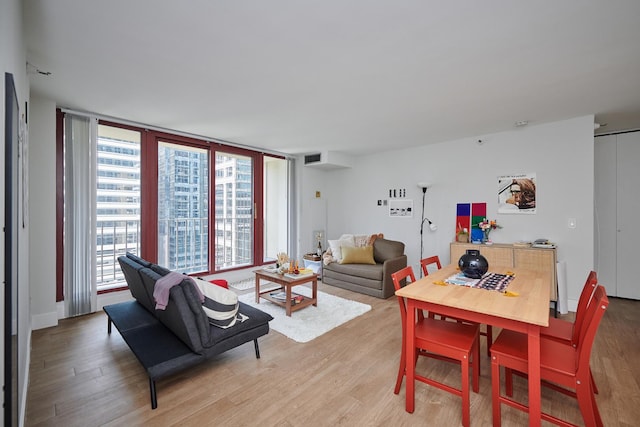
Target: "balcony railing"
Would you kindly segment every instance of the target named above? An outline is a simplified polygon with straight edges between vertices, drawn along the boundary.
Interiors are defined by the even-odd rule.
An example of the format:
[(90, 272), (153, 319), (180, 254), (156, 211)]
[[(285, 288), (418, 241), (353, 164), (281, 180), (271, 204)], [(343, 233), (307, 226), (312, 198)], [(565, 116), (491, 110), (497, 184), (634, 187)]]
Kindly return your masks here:
[(196, 218), (176, 218), (159, 220), (158, 229), (158, 263), (172, 270), (187, 273), (195, 273), (208, 271), (208, 260), (209, 256), (208, 247), (208, 218), (204, 217)]
[(105, 290), (119, 287), (126, 286), (126, 281), (118, 263), (117, 258), (124, 255), (128, 252), (139, 255), (140, 251), (140, 220), (122, 220), (118, 221), (110, 220), (98, 220), (96, 232), (96, 253), (97, 257), (96, 262), (96, 277), (98, 290)]
[[(195, 273), (208, 271), (209, 249), (208, 218), (180, 218), (160, 220), (158, 227), (158, 264), (171, 270), (186, 273)], [(140, 220), (99, 220), (97, 226), (96, 276), (98, 289), (103, 290), (126, 286), (126, 281), (118, 263), (117, 258), (129, 252), (140, 255)], [(216, 230), (215, 245), (215, 271), (253, 264), (253, 221), (251, 215), (241, 217), (222, 218), (215, 221)]]

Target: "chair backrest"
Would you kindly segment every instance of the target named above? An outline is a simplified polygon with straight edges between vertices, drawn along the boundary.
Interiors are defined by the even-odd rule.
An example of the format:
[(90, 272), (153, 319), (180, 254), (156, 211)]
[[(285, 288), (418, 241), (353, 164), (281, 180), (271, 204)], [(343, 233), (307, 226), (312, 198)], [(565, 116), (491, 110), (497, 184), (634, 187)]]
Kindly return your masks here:
[(573, 331), (571, 340), (571, 344), (575, 347), (577, 346), (580, 331), (586, 310), (593, 298), (593, 296), (598, 285), (597, 275), (595, 271), (591, 271), (588, 276), (580, 295), (576, 311), (576, 316), (573, 328)]
[(437, 270), (442, 268), (439, 258), (440, 257), (436, 255), (429, 257), (425, 258), (420, 261), (422, 270), (423, 276), (428, 276), (429, 272), (427, 267), (430, 265), (434, 264), (437, 266)]
[(577, 346), (576, 357), (578, 358), (577, 363), (578, 374), (582, 374), (588, 380), (590, 373), (590, 358), (592, 347), (595, 337), (597, 331), (605, 311), (609, 305), (609, 301), (604, 286), (598, 285), (594, 293), (592, 301), (588, 306), (581, 326)]
[[(413, 270), (411, 266), (408, 266), (396, 272), (391, 274), (392, 281), (394, 285), (396, 291), (400, 289), (406, 285), (406, 284), (415, 282), (415, 276)], [(400, 296), (397, 296), (400, 307), (401, 317), (403, 328), (404, 329), (406, 321), (407, 314), (406, 303), (404, 298)]]

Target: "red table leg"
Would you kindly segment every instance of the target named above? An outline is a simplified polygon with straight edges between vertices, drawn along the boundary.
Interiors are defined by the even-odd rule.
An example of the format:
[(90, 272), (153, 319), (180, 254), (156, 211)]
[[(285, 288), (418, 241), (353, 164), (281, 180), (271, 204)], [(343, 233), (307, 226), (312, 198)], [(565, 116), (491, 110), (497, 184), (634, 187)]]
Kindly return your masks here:
[(407, 323), (405, 328), (406, 332), (406, 347), (405, 351), (406, 361), (406, 411), (410, 413), (414, 413), (415, 401), (415, 376), (416, 352), (414, 348), (415, 336), (415, 316), (416, 308), (412, 300), (408, 298), (407, 303)]
[(541, 424), (541, 385), (540, 362), (540, 328), (536, 325), (529, 325), (528, 330), (528, 367), (529, 407), (529, 425), (539, 427)]

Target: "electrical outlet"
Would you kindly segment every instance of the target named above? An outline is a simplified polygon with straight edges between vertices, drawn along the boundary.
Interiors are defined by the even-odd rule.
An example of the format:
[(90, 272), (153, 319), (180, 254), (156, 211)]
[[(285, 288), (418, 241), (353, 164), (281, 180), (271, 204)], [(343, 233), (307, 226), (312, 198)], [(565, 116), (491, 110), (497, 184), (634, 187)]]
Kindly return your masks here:
[(577, 227), (577, 223), (575, 218), (569, 218), (568, 221), (568, 228), (573, 229), (575, 229)]

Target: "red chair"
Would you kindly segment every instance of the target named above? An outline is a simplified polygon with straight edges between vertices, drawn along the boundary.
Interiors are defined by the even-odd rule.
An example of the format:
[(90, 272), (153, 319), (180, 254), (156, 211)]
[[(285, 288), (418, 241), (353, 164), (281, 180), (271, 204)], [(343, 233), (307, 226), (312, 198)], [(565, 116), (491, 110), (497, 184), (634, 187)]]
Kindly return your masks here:
[[(428, 268), (429, 265), (436, 265), (437, 269), (441, 269), (441, 263), (438, 256), (437, 255), (425, 258), (420, 261), (423, 274), (423, 278), (429, 275)], [(491, 325), (486, 325), (486, 332), (480, 331), (480, 335), (486, 336), (487, 351), (487, 355), (490, 356), (490, 351), (489, 349), (492, 342), (492, 329)], [(433, 318), (435, 314), (441, 317), (440, 318), (444, 319), (445, 317), (439, 314), (440, 313), (429, 313), (429, 317)], [(453, 319), (460, 322), (461, 320), (457, 319)], [(467, 323), (473, 323), (472, 321)]]
[(442, 268), (439, 258), (437, 255), (429, 257), (420, 260), (423, 276), (427, 276), (429, 273), (427, 267), (430, 265), (435, 264), (438, 270)]
[(541, 336), (559, 341), (563, 343), (568, 343), (575, 346), (577, 343), (578, 336), (583, 319), (585, 310), (589, 304), (597, 286), (597, 275), (595, 271), (591, 271), (588, 276), (580, 295), (577, 307), (575, 322), (571, 322), (553, 317), (549, 317), (549, 326), (540, 331)]
[[(592, 302), (587, 309), (579, 333), (576, 347), (547, 338), (540, 338), (541, 354), (541, 379), (567, 389), (568, 393), (576, 398), (586, 427), (603, 425), (596, 403), (595, 394), (590, 379), (590, 355), (597, 330), (609, 302), (603, 286), (597, 286)], [(492, 388), (493, 426), (501, 426), (501, 402), (528, 413), (528, 407), (510, 398), (513, 394), (512, 371), (527, 372), (528, 362), (528, 340), (526, 335), (518, 332), (503, 330), (491, 347), (492, 367)], [(574, 426), (569, 423), (547, 413), (542, 413), (541, 419), (562, 426)], [(500, 365), (505, 367), (505, 386), (506, 396), (500, 395)]]
[[(591, 301), (597, 287), (597, 273), (594, 271), (590, 271), (579, 298), (576, 313), (575, 322), (571, 322), (553, 317), (549, 317), (549, 326), (540, 331), (541, 337), (552, 339), (576, 347), (578, 341), (580, 328), (583, 321), (586, 310)], [(597, 395), (598, 390), (591, 374), (591, 380), (594, 391)]]
[[(413, 347), (417, 356), (424, 356), (460, 363), (462, 370), (462, 383), (459, 389), (423, 376), (416, 374), (415, 379), (443, 390), (462, 397), (462, 420), (464, 426), (469, 426), (470, 420), (469, 369), (472, 368), (472, 383), (473, 391), (477, 393), (479, 389), (479, 377), (480, 369), (478, 325), (454, 322), (417, 316), (417, 322), (415, 328), (415, 340)], [(398, 297), (400, 309), (402, 326), (402, 347), (400, 365), (394, 393), (398, 394), (404, 377), (406, 373), (406, 333), (407, 311), (406, 300), (402, 297)], [(416, 281), (411, 265), (391, 275), (396, 291), (404, 285)]]

